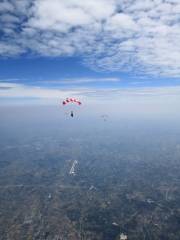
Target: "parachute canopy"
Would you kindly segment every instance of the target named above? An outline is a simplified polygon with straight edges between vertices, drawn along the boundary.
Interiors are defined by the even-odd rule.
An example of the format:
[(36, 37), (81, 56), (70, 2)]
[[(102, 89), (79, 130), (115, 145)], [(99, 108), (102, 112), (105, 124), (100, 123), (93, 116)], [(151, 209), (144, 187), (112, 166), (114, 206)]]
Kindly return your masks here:
[(74, 117), (74, 110), (76, 113), (77, 109), (81, 109), (78, 107), (82, 104), (78, 99), (74, 98), (65, 98), (67, 99), (63, 100), (62, 105), (67, 107), (64, 108), (66, 112), (64, 113), (70, 115), (72, 117)]
[(101, 118), (105, 121), (109, 120), (108, 119), (108, 115), (107, 114), (103, 114), (102, 116), (101, 114)]
[(72, 98), (66, 98), (66, 100), (63, 100), (62, 104), (65, 105), (66, 105), (70, 103), (75, 103), (73, 104), (81, 105), (82, 104), (78, 99)]

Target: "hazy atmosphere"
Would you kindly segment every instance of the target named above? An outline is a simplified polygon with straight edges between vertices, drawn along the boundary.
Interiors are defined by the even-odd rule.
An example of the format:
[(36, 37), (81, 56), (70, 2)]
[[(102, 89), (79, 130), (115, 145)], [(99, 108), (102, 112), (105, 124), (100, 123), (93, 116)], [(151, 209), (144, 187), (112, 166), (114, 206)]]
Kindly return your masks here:
[(180, 240), (180, 85), (180, 0), (55, 0), (0, 0), (0, 240)]

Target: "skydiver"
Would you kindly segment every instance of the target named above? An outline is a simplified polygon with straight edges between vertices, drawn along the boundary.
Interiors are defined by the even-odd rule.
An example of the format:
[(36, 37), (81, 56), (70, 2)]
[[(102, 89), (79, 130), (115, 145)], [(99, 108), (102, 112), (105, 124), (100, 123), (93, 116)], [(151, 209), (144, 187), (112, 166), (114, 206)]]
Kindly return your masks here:
[(74, 115), (72, 110), (70, 116), (73, 117)]

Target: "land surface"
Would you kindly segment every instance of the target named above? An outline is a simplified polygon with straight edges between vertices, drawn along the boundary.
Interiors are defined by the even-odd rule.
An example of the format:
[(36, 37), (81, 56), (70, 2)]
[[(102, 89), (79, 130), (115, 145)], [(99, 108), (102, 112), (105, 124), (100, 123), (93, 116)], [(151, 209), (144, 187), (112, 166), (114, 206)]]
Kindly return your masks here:
[(180, 130), (178, 126), (147, 123), (143, 124), (137, 124), (130, 121), (109, 119), (105, 122), (98, 118), (87, 124), (78, 123), (78, 119), (65, 122), (59, 120), (52, 124), (52, 119), (32, 121), (25, 119), (13, 122), (10, 117), (1, 121), (0, 157), (0, 240), (7, 240), (87, 240), (119, 240), (121, 233), (127, 234), (128, 239), (139, 240), (180, 239)]

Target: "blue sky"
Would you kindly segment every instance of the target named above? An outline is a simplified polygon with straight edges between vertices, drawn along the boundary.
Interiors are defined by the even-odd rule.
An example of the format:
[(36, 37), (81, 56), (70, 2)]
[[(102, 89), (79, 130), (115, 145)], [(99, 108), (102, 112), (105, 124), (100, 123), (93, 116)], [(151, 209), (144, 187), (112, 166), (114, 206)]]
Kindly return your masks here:
[(0, 73), (0, 82), (9, 82), (22, 83), (32, 85), (36, 84), (40, 86), (44, 85), (55, 86), (61, 85), (62, 86), (70, 85), (74, 87), (78, 85), (89, 86), (94, 86), (98, 87), (102, 86), (107, 87), (111, 86), (130, 87), (141, 86), (139, 87), (148, 86), (172, 86), (180, 84), (179, 78), (167, 78), (159, 76), (140, 75), (130, 72), (125, 73), (120, 71), (96, 71), (89, 68), (82, 63), (82, 57), (61, 57), (55, 58), (42, 57), (30, 58), (23, 56), (24, 57), (8, 58), (0, 59), (1, 72)]
[(43, 98), (64, 97), (68, 95), (87, 97), (117, 95), (126, 88), (131, 95), (149, 95), (167, 94), (178, 96), (180, 92), (180, 2), (176, 0), (133, 0), (93, 0), (89, 1), (77, 0), (26, 0), (22, 1), (14, 0), (5, 0), (0, 2), (0, 98), (28, 98), (38, 97)]

